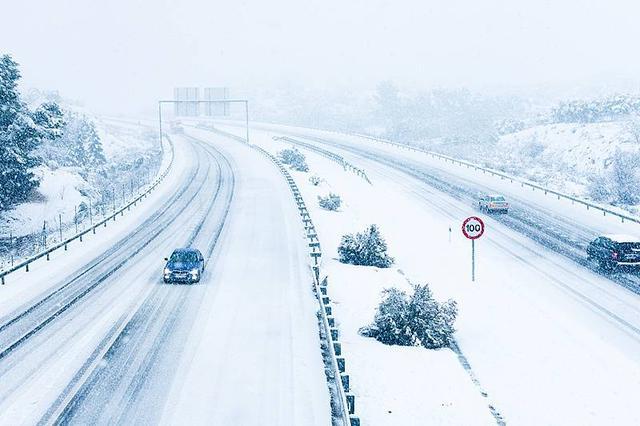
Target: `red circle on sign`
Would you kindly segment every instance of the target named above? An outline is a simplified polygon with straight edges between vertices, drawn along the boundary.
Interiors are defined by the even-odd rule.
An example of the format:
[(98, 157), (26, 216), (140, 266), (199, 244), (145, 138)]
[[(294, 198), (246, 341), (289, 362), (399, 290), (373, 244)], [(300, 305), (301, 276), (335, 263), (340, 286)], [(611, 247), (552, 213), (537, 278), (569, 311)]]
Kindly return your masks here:
[(462, 231), (465, 237), (469, 239), (476, 239), (482, 236), (484, 232), (485, 228), (484, 222), (480, 218), (475, 216), (472, 216), (465, 219), (462, 224)]

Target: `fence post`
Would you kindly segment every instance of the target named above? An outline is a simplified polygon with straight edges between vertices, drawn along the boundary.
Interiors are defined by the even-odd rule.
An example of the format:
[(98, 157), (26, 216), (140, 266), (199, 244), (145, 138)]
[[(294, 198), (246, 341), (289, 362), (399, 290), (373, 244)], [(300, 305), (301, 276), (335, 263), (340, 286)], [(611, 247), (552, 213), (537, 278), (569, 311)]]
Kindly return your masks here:
[(44, 249), (46, 249), (46, 220), (44, 220), (43, 225), (43, 229), (42, 233), (43, 237), (43, 241), (42, 239)]
[[(60, 244), (63, 240), (62, 233), (61, 214), (59, 212), (59, 230)], [(65, 243), (64, 249), (67, 250), (67, 246)]]

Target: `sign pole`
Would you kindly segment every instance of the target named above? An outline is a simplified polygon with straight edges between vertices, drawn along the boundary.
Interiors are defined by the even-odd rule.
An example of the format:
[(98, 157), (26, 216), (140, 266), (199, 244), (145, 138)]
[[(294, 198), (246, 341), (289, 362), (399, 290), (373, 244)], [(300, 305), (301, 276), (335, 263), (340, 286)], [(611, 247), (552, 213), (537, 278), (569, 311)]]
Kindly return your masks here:
[(475, 239), (473, 239), (471, 240), (472, 252), (472, 282), (475, 282)]
[(471, 216), (464, 220), (462, 224), (462, 232), (465, 237), (471, 240), (471, 268), (472, 282), (475, 282), (475, 240), (481, 237), (484, 233), (485, 227), (484, 222), (480, 218), (475, 216)]

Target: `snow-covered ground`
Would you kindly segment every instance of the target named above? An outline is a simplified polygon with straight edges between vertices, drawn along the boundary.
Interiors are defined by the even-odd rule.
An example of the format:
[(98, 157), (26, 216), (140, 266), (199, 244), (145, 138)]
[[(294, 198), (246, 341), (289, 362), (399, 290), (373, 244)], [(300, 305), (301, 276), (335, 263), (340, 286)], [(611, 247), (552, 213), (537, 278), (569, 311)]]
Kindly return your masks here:
[[(438, 299), (454, 298), (460, 305), (457, 338), (488, 398), (509, 424), (639, 424), (636, 396), (640, 391), (640, 297), (598, 273), (577, 264), (488, 217), (486, 234), (477, 244), (478, 280), (470, 282), (470, 244), (458, 232), (461, 220), (478, 212), (470, 204), (442, 193), (401, 172), (349, 152), (325, 146), (365, 169), (374, 184), (370, 187), (331, 165), (311, 152), (306, 152), (312, 173), (317, 171), (346, 202), (341, 213), (313, 211), (325, 253), (334, 253), (341, 234), (361, 230), (368, 223), (379, 223), (402, 274), (345, 266), (329, 259), (326, 266), (330, 276), (330, 288), (345, 341), (347, 361), (353, 372), (353, 387), (360, 400), (360, 417), (375, 424), (393, 419), (391, 413), (416, 417), (416, 410), (445, 423), (456, 423), (455, 417), (446, 417), (446, 404), (470, 410), (474, 423), (492, 420), (482, 398), (458, 382), (471, 380), (447, 363), (444, 355), (417, 348), (390, 348), (357, 335), (357, 329), (371, 321), (382, 287), (390, 285), (406, 286), (405, 277), (419, 283), (429, 282)], [(532, 194), (509, 182), (392, 148), (369, 145), (369, 148), (467, 178), (536, 205), (550, 217), (565, 216), (578, 225), (600, 231), (636, 233), (636, 227), (537, 192)], [(277, 132), (252, 131), (253, 141), (273, 151), (287, 145), (270, 140)], [(428, 375), (431, 368), (448, 373), (436, 384), (411, 380), (419, 372)], [(460, 393), (434, 392), (435, 401), (423, 397), (422, 387), (452, 385)], [(308, 130), (307, 133), (365, 146), (366, 141)], [(310, 206), (316, 188), (303, 185)], [(441, 410), (421, 411), (425, 405), (442, 403)], [(394, 405), (395, 396), (404, 402), (408, 397), (414, 404)], [(402, 382), (390, 379), (395, 373), (408, 379)], [(395, 362), (380, 354), (391, 351)], [(454, 229), (449, 243), (449, 228)]]

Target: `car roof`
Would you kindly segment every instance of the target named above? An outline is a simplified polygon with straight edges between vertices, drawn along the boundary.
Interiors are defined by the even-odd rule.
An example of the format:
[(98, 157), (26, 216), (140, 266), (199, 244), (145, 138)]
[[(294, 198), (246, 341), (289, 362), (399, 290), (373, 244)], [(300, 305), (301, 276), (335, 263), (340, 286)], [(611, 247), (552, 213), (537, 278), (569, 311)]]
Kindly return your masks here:
[(622, 234), (607, 234), (602, 236), (615, 242), (622, 243), (627, 243), (631, 242), (636, 243), (640, 243), (640, 238), (633, 236)]
[(199, 250), (198, 250), (194, 248), (178, 248), (174, 250), (174, 253), (195, 252), (199, 253)]

